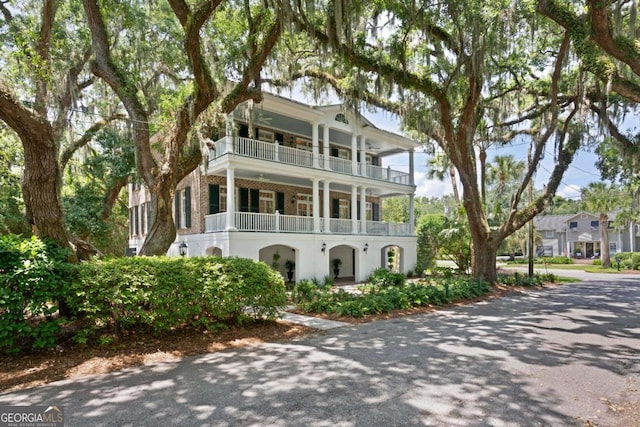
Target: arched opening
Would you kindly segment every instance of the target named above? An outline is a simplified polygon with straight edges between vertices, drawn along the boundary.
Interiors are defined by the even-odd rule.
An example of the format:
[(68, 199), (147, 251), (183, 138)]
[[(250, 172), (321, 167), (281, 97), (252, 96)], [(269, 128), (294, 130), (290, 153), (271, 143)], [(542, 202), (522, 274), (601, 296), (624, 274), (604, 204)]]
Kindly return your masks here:
[(273, 245), (260, 249), (259, 254), (259, 261), (264, 262), (276, 271), (280, 272), (286, 282), (294, 283), (297, 279), (295, 273), (296, 259), (298, 255), (297, 250), (293, 247), (277, 244), (279, 245)]
[(206, 255), (209, 256), (217, 256), (222, 257), (222, 249), (217, 247), (210, 247), (206, 249)]
[(396, 272), (404, 272), (404, 260), (403, 262), (404, 254), (404, 250), (402, 247), (395, 245), (389, 245), (381, 248), (381, 266), (391, 271)]
[(333, 279), (339, 281), (354, 281), (357, 274), (357, 265), (356, 248), (346, 245), (340, 245), (330, 249), (329, 254), (329, 270)]

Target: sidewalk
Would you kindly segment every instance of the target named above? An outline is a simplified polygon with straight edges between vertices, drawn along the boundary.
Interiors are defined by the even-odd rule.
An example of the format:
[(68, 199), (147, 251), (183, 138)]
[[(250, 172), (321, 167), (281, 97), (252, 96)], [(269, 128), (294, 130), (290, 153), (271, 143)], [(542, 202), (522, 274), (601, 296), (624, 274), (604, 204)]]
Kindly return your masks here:
[(309, 316), (302, 315), (284, 311), (282, 314), (282, 319), (289, 322), (298, 324), (317, 329), (322, 330), (329, 330), (352, 325), (349, 323), (336, 321)]

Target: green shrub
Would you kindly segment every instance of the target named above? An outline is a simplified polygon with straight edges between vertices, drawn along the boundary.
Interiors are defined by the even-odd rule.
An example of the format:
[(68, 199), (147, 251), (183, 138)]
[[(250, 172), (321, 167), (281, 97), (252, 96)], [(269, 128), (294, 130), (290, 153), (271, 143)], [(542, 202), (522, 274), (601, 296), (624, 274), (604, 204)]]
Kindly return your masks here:
[(115, 259), (97, 260), (81, 264), (78, 279), (74, 282), (72, 300), (74, 308), (85, 313), (95, 326), (111, 324), (121, 329), (142, 326), (156, 333), (187, 325), (196, 327), (215, 328), (219, 322), (228, 321), (242, 322), (246, 317), (275, 318), (286, 301), (283, 277), (263, 263), (240, 258), (196, 257), (185, 258), (171, 257), (128, 257)]
[(405, 282), (405, 276), (401, 273), (396, 273), (383, 268), (377, 268), (370, 276), (368, 282), (373, 285), (382, 286), (402, 286)]
[(409, 284), (401, 287), (368, 285), (360, 288), (361, 293), (350, 293), (341, 289), (336, 292), (331, 292), (306, 285), (303, 289), (308, 289), (308, 298), (302, 299), (297, 306), (302, 310), (308, 312), (334, 314), (341, 316), (361, 317), (367, 315), (384, 313), (394, 310), (401, 310), (428, 305), (439, 305), (449, 302), (462, 300), (479, 296), (489, 291), (490, 287), (487, 283), (466, 278), (460, 278), (453, 280), (437, 280), (433, 283), (424, 281)]
[(15, 352), (26, 346), (34, 348), (43, 348), (55, 346), (60, 326), (64, 319), (53, 316), (58, 312), (59, 302), (66, 294), (69, 285), (67, 278), (72, 266), (66, 263), (67, 252), (50, 241), (44, 241), (36, 237), (29, 238), (13, 235), (0, 236), (0, 351)]
[(597, 266), (598, 266), (602, 265), (602, 261), (599, 259), (595, 259), (592, 261), (592, 265)]

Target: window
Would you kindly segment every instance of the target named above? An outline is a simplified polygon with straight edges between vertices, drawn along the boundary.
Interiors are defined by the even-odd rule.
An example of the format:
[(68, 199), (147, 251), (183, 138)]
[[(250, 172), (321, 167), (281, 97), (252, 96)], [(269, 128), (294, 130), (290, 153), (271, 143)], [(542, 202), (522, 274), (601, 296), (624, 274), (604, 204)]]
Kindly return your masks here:
[(345, 124), (349, 124), (349, 122), (344, 113), (337, 113), (334, 120)]
[(174, 216), (175, 224), (176, 228), (191, 228), (191, 194), (190, 187), (185, 188), (177, 191), (175, 197), (175, 203)]
[(350, 215), (350, 200), (346, 199), (339, 199), (339, 218), (344, 219), (349, 219)]
[(313, 206), (312, 201), (312, 195), (308, 194), (297, 194), (297, 216), (312, 216), (313, 212), (312, 211)]
[(577, 230), (578, 226), (577, 221), (572, 221), (574, 222), (570, 222), (569, 226), (570, 230), (574, 231)]
[(344, 148), (338, 148), (338, 153), (337, 157), (343, 159), (349, 159), (349, 150), (348, 150)]
[(612, 229), (614, 228), (614, 224), (613, 221), (608, 221), (607, 229), (608, 227), (608, 229)]
[(267, 131), (262, 129), (258, 129), (258, 133), (257, 138), (259, 141), (268, 142), (273, 142), (274, 140), (274, 133), (270, 131)]
[(227, 210), (227, 187), (225, 186), (220, 186), (219, 189), (219, 211), (222, 212), (226, 212)]
[(617, 251), (617, 246), (616, 242), (611, 242), (610, 240), (609, 245), (609, 249), (610, 253), (616, 253)]
[(594, 229), (598, 229), (599, 227), (599, 221), (597, 220), (592, 220), (590, 223), (591, 228)]
[(266, 213), (270, 214), (275, 212), (274, 201), (274, 192), (270, 191), (260, 190), (259, 209), (259, 213)]
[(295, 146), (296, 148), (311, 152), (312, 150), (312, 141), (305, 139), (300, 138), (296, 138), (295, 141)]
[(545, 238), (553, 238), (555, 235), (555, 231), (553, 230), (545, 230)]
[(365, 202), (366, 210), (366, 219), (367, 221), (371, 221), (373, 217), (372, 203), (370, 202)]

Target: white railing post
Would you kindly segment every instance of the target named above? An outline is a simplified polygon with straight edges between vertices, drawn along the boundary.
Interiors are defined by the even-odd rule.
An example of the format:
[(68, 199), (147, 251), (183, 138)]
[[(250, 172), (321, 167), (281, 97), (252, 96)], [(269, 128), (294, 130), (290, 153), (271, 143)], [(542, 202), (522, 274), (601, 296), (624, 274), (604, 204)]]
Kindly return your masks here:
[(276, 209), (275, 216), (275, 232), (280, 232), (280, 212), (277, 210)]

